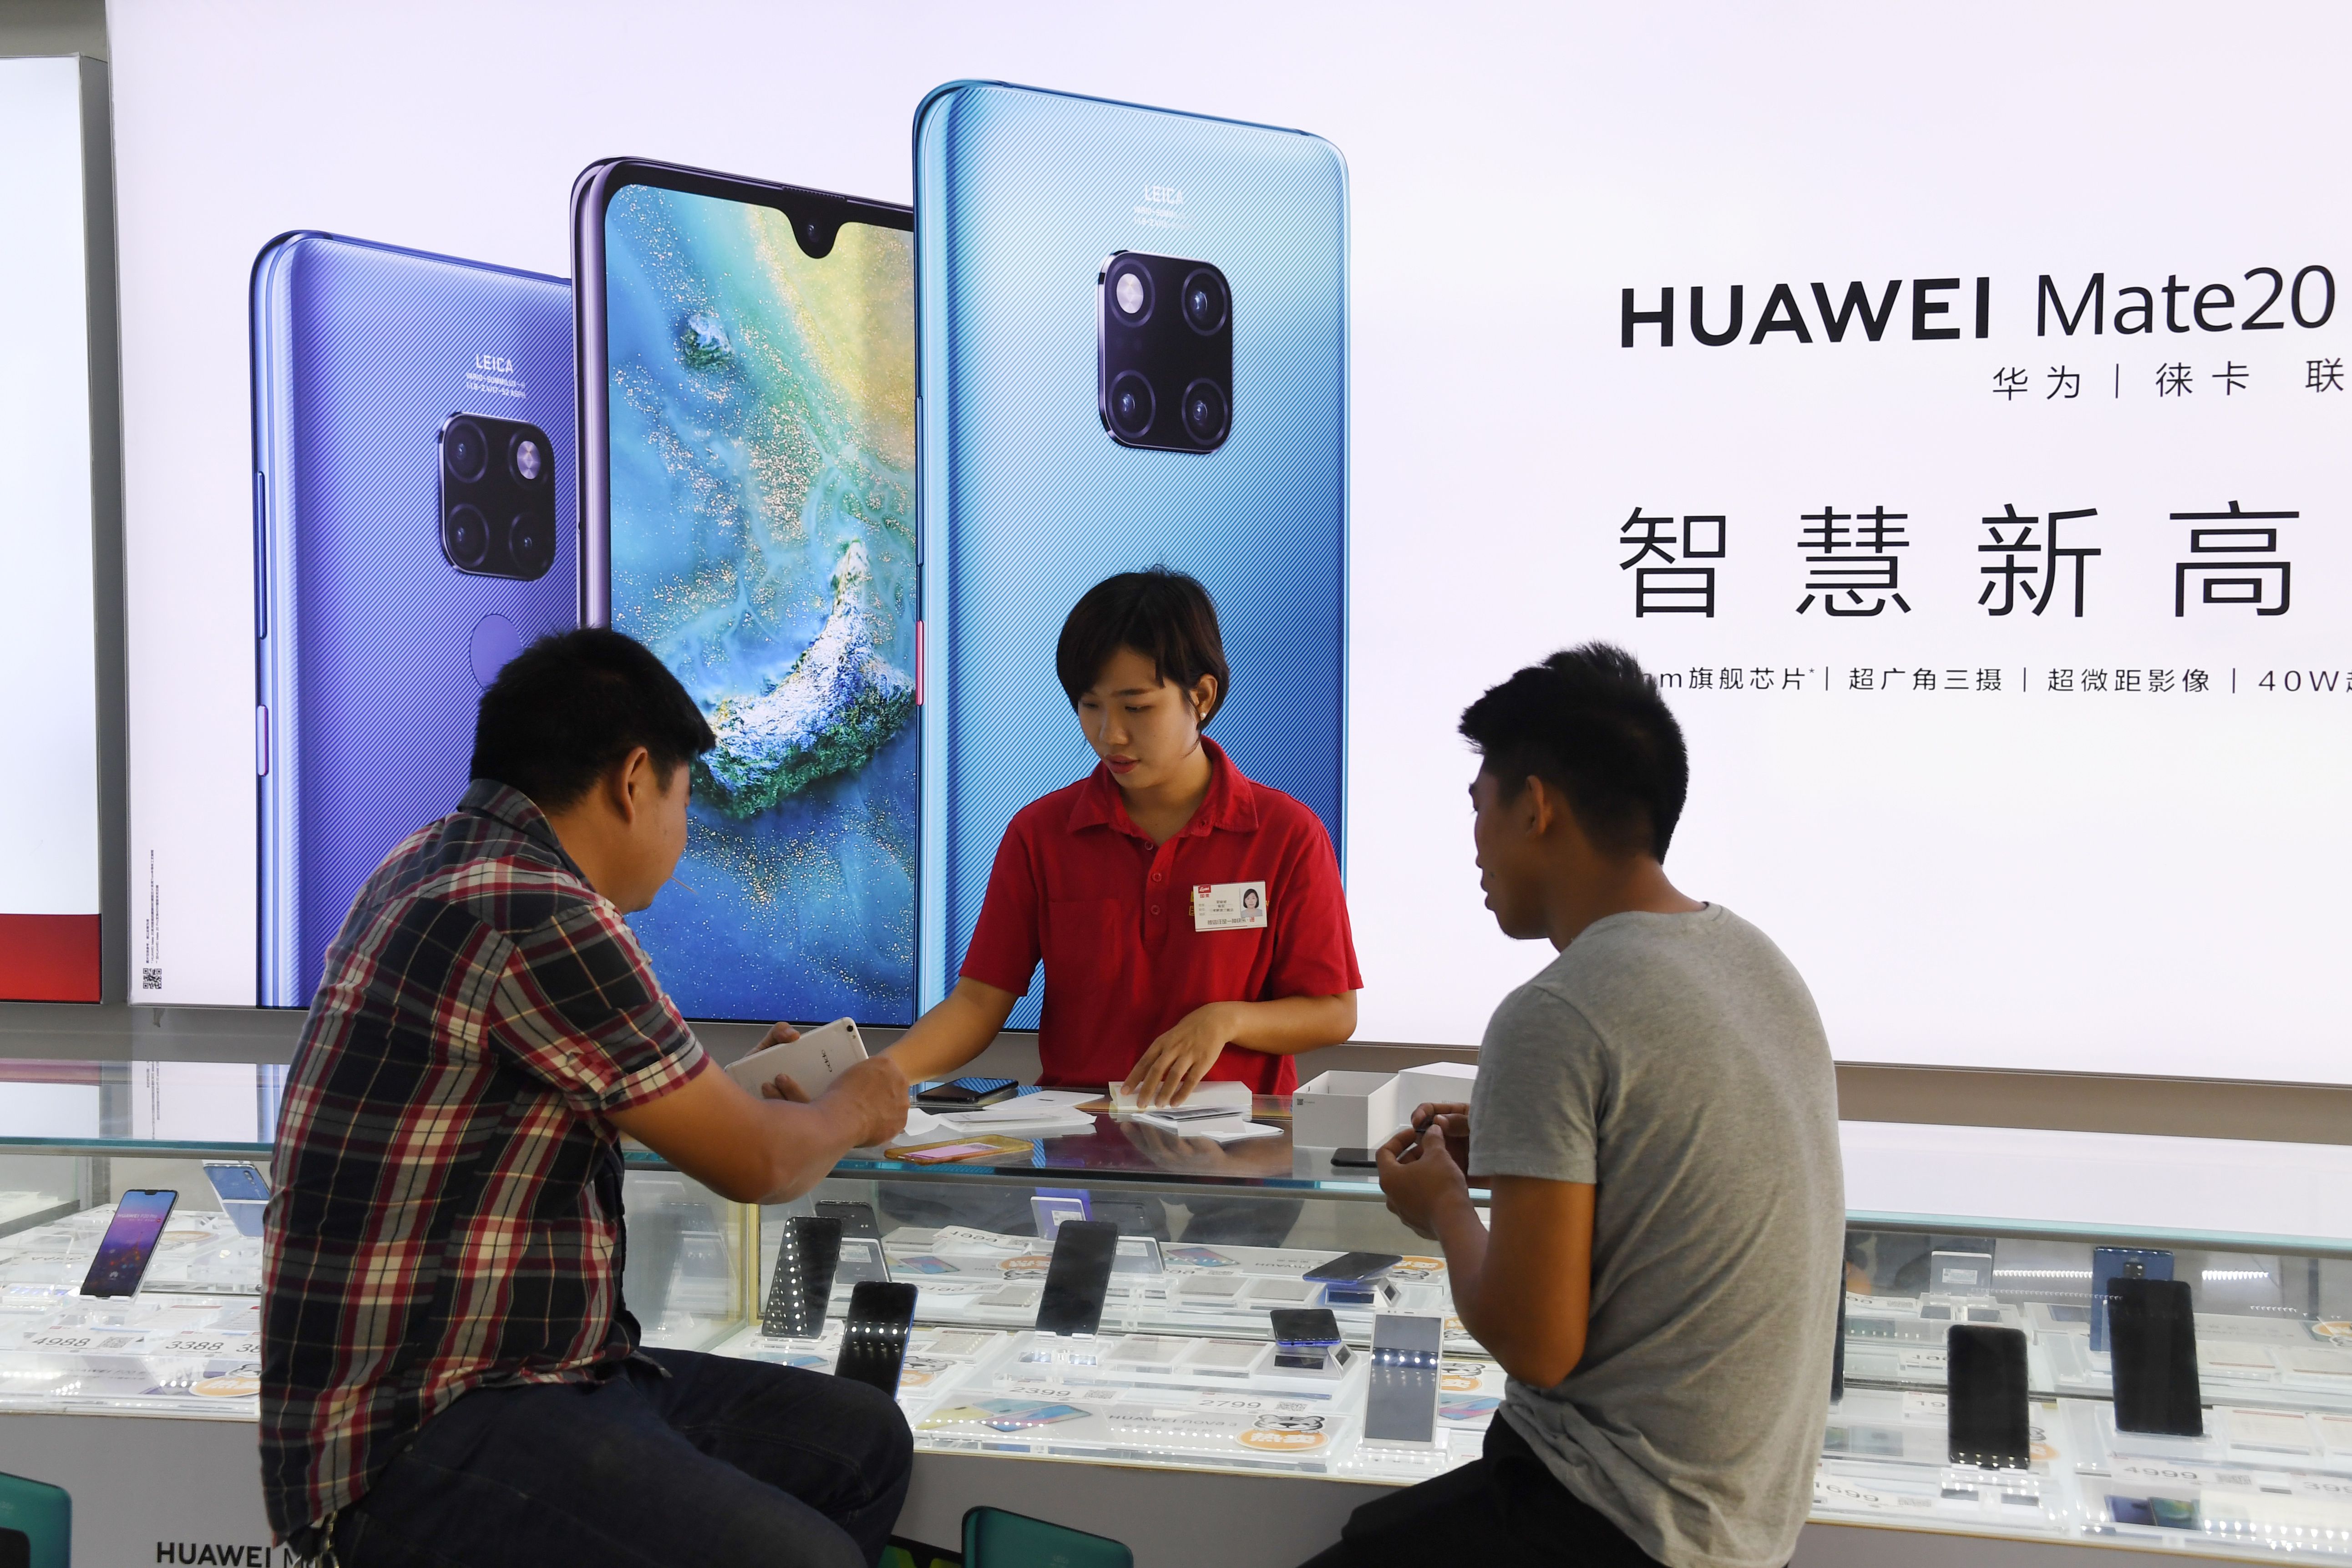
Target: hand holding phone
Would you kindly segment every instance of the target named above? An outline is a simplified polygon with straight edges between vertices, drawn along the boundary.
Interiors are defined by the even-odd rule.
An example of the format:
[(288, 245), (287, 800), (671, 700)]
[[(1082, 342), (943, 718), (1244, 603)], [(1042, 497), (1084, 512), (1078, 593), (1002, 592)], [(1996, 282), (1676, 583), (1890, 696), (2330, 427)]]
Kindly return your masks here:
[(1432, 1125), (1439, 1125), (1444, 1135), (1448, 1152), (1458, 1166), (1466, 1172), (1469, 1168), (1470, 1106), (1463, 1102), (1426, 1102), (1415, 1107), (1409, 1122), (1416, 1137), (1426, 1132)]

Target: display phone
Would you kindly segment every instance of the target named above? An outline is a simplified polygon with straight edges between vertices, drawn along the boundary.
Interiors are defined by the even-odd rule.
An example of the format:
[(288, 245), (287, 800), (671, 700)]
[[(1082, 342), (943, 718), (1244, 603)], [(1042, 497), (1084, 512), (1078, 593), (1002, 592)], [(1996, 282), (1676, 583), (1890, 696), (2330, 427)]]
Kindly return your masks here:
[(1313, 1371), (1325, 1369), (1327, 1363), (1344, 1363), (1349, 1357), (1335, 1315), (1328, 1309), (1276, 1309), (1269, 1312), (1271, 1334), (1276, 1347), (1272, 1365), (1280, 1369)]
[(1837, 1301), (1836, 1322), (1832, 1367), (1831, 1400), (1833, 1405), (1843, 1400), (1845, 1385), (1846, 1294), (1842, 1279)]
[(814, 1208), (816, 1215), (839, 1221), (844, 1237), (859, 1237), (879, 1240), (879, 1232), (873, 1205), (864, 1202), (820, 1199), (814, 1202)]
[(177, 1196), (175, 1190), (132, 1190), (122, 1193), (82, 1285), (81, 1294), (93, 1297), (127, 1297), (136, 1294)]
[(266, 1207), (269, 1194), (268, 1183), (256, 1164), (243, 1162), (204, 1162), (203, 1170), (223, 1209), (241, 1236), (258, 1237), (263, 1234)]
[(1036, 1331), (1060, 1336), (1090, 1335), (1097, 1331), (1109, 1280), (1117, 1257), (1119, 1237), (1116, 1225), (1107, 1221), (1065, 1220), (1057, 1229), (1035, 1321)]
[(0, 1472), (0, 1568), (69, 1568), (72, 1500), (65, 1489), (52, 1484)]
[(2120, 1276), (2108, 1283), (2105, 1295), (2111, 1345), (2115, 1423), (2120, 1431), (2200, 1437), (2203, 1432), (2192, 1291), (2188, 1281)]
[(869, 1281), (855, 1286), (845, 1321), (844, 1341), (835, 1364), (835, 1374), (864, 1383), (891, 1395), (896, 1394), (919, 1292), (913, 1284)]
[(1426, 1445), (1433, 1440), (1439, 1387), (1443, 1321), (1439, 1317), (1383, 1314), (1374, 1315), (1366, 1412), (1365, 1439), (1371, 1442)]
[[(1193, 574), (1213, 595), (1235, 681), (1213, 730), (1242, 772), (1308, 805), (1342, 848), (1348, 480), (1348, 207), (1345, 162), (1328, 142), (1297, 132), (994, 83), (960, 81), (931, 92), (916, 114), (920, 437), (926, 649), (922, 983), (926, 1005), (944, 997), (972, 931), (1000, 839), (1015, 811), (1096, 766), (1046, 657), (1078, 597), (1106, 576), (1160, 563)], [(1042, 991), (1033, 986), (1007, 1026), (1035, 1028)]]
[(1371, 1252), (1358, 1251), (1348, 1253), (1307, 1271), (1302, 1278), (1311, 1282), (1359, 1283), (1372, 1280), (1385, 1274), (1402, 1261), (1402, 1256)]
[(965, 1077), (923, 1086), (915, 1096), (917, 1103), (924, 1107), (969, 1110), (997, 1103), (1013, 1097), (1020, 1087), (1017, 1079), (992, 1077)]
[(2028, 1468), (2032, 1460), (2027, 1384), (2026, 1336), (2016, 1329), (1957, 1324), (1947, 1330), (1948, 1415), (1948, 1456), (1949, 1462), (1988, 1468)]
[(1368, 1148), (1343, 1147), (1333, 1150), (1330, 1162), (1334, 1168), (1378, 1168), (1377, 1151)]
[(829, 1217), (794, 1215), (787, 1217), (761, 1320), (761, 1332), (768, 1337), (814, 1338), (822, 1334), (844, 1240), (842, 1222)]
[(257, 666), (255, 752), (258, 803), (257, 993), (262, 1005), (307, 1006), (320, 980), (325, 952), (364, 880), (402, 837), (455, 809), (466, 788), (479, 695), (509, 658), (535, 637), (577, 624), (571, 289), (563, 279), (312, 231), (273, 238), (254, 262), (249, 298)]
[(693, 764), (687, 847), (673, 883), (630, 923), (683, 1011), (692, 1017), (759, 1020), (852, 1017), (898, 1026), (914, 1021), (919, 826), (919, 547), (915, 506), (913, 213), (905, 207), (637, 158), (593, 163), (574, 182), (572, 215), (577, 308), (583, 620), (624, 631), (652, 648), (694, 696), (718, 739)]
[(796, 1039), (756, 1050), (726, 1066), (727, 1075), (755, 1098), (762, 1098), (765, 1088), (780, 1075), (789, 1076), (811, 1100), (824, 1093), (841, 1074), (867, 1058), (862, 1037), (853, 1019), (845, 1017), (800, 1034)]
[(2089, 1347), (2094, 1352), (2109, 1351), (2108, 1290), (2111, 1283), (2119, 1279), (2172, 1279), (2174, 1272), (2174, 1253), (2165, 1249), (2106, 1247), (2095, 1247), (2092, 1253), (2091, 1314)]

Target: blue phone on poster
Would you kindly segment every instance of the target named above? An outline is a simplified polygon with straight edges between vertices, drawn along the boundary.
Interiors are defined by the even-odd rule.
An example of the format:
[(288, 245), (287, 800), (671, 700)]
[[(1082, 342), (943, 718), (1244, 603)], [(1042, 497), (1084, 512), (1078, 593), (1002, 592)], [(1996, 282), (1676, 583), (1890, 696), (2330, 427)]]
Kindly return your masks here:
[[(1196, 575), (1215, 597), (1234, 681), (1213, 731), (1244, 773), (1307, 804), (1343, 850), (1348, 491), (1348, 205), (1345, 162), (1330, 144), (1307, 133), (988, 82), (957, 82), (928, 96), (915, 123), (921, 503), (926, 647), (922, 988), (926, 1006), (943, 997), (971, 932), (1002, 833), (1019, 807), (1086, 774), (1094, 764), (1054, 672), (1054, 649), (1064, 618), (1085, 590), (1109, 574), (1160, 563)], [(1041, 997), (1033, 988), (1010, 1025), (1034, 1028)]]
[(675, 879), (631, 923), (674, 998), (690, 1017), (912, 1023), (914, 1015), (919, 829), (919, 545), (915, 519), (913, 216), (908, 208), (635, 158), (593, 164), (573, 187), (573, 258), (577, 279), (583, 616), (642, 640), (673, 670), (705, 711), (719, 744), (693, 764), (687, 847)]
[(401, 838), (454, 809), (467, 783), (478, 699), (509, 658), (537, 637), (578, 624), (571, 288), (559, 279), (310, 231), (273, 239), (257, 256), (251, 280), (258, 801), (258, 993), (262, 1005), (307, 1006), (320, 981), (324, 955), (364, 880)]

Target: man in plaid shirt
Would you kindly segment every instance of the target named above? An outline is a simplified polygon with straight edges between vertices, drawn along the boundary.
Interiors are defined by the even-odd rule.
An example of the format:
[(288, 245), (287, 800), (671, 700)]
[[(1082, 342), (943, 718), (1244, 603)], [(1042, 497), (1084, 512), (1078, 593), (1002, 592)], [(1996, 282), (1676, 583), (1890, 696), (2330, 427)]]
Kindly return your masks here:
[(905, 1122), (906, 1079), (886, 1056), (855, 1067), (812, 1103), (784, 1079), (757, 1100), (713, 1070), (621, 917), (646, 907), (675, 868), (686, 839), (687, 763), (714, 741), (691, 697), (650, 652), (618, 633), (591, 628), (543, 638), (508, 665), (480, 701), (470, 786), (454, 812), (399, 844), (363, 886), (328, 955), (283, 1100), (266, 1237), (261, 1456), (272, 1528), (297, 1552), (358, 1568), (394, 1564), (874, 1563), (908, 1486), (911, 1439), (894, 1402), (866, 1385), (810, 1371), (646, 1347), (619, 1292), (625, 1243), (619, 1136), (625, 1131), (730, 1200), (781, 1202), (814, 1185), (849, 1147), (885, 1141)]

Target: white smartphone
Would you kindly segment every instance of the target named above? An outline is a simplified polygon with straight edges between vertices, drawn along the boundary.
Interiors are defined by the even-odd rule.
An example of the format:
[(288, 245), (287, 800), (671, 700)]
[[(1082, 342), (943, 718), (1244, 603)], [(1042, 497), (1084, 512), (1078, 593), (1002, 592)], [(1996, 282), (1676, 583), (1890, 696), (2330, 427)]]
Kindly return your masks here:
[(730, 1077), (755, 1096), (780, 1073), (788, 1075), (813, 1098), (822, 1094), (840, 1073), (867, 1058), (856, 1021), (845, 1017), (802, 1034), (798, 1039), (752, 1052), (724, 1068)]

